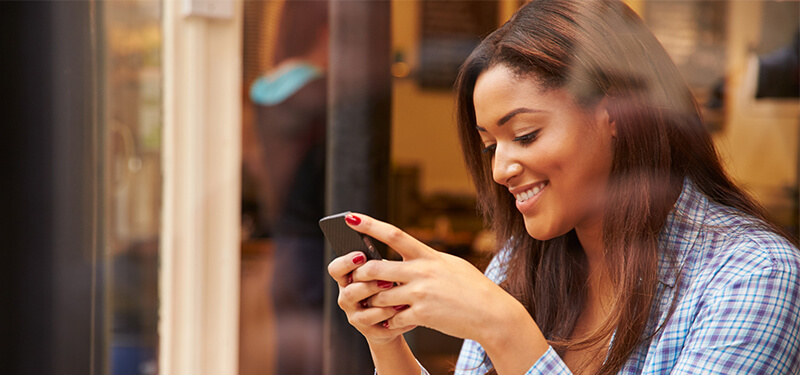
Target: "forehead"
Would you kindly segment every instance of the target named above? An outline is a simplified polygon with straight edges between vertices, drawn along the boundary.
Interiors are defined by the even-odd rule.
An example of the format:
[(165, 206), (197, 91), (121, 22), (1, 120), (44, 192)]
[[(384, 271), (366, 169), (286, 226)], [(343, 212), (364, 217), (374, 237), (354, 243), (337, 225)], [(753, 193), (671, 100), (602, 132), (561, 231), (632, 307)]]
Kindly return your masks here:
[(495, 123), (509, 112), (519, 108), (526, 108), (544, 112), (555, 112), (565, 110), (575, 110), (574, 102), (566, 90), (558, 88), (550, 89), (545, 88), (537, 77), (531, 74), (521, 75), (502, 65), (497, 65), (483, 72), (476, 81), (473, 97), (477, 125), (482, 127)]
[(494, 98), (498, 96), (510, 96), (515, 93), (524, 93), (535, 92), (540, 94), (545, 90), (538, 82), (537, 78), (532, 74), (526, 75), (518, 74), (511, 69), (504, 65), (495, 65), (479, 75), (476, 81), (473, 96), (475, 102), (479, 102)]

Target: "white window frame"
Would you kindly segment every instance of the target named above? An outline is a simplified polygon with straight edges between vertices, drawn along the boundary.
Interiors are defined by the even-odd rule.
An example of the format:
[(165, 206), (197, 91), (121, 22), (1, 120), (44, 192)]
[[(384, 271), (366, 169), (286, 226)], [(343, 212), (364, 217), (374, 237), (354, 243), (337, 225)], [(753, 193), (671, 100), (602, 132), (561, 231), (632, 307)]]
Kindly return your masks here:
[(221, 19), (183, 14), (184, 1), (163, 0), (163, 95), (164, 99), (163, 154), (163, 187), (161, 253), (159, 276), (160, 301), (159, 314), (159, 373), (174, 375), (234, 375), (238, 373), (240, 253), (240, 220), (242, 16), (242, 0), (213, 0), (233, 3), (233, 16)]

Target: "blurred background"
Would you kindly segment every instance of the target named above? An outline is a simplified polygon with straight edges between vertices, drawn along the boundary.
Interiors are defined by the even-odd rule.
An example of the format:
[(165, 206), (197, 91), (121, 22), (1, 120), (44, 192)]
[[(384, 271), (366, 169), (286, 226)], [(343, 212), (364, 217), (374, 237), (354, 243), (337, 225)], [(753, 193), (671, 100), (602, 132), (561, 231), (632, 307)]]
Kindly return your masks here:
[[(455, 131), (453, 84), (458, 66), (483, 36), (503, 23), (523, 1), (427, 0), (360, 1), (276, 0), (140, 0), (3, 2), (0, 6), (4, 83), (3, 103), (9, 130), (2, 145), (4, 168), (0, 246), (5, 249), (4, 274), (3, 345), (0, 374), (353, 374), (341, 361), (369, 363), (369, 355), (356, 335), (353, 347), (337, 345), (342, 320), (324, 297), (327, 259), (315, 220), (342, 207), (374, 214), (397, 225), (438, 250), (464, 257), (482, 269), (495, 246), (476, 211), (474, 192), (463, 165)], [(800, 1), (628, 0), (675, 60), (696, 96), (730, 174), (765, 206), (777, 222), (797, 235), (800, 225), (800, 87)], [(419, 328), (407, 337), (418, 358), (434, 374), (448, 373), (454, 365), (461, 340)], [(341, 198), (342, 175), (367, 180), (368, 197)]]

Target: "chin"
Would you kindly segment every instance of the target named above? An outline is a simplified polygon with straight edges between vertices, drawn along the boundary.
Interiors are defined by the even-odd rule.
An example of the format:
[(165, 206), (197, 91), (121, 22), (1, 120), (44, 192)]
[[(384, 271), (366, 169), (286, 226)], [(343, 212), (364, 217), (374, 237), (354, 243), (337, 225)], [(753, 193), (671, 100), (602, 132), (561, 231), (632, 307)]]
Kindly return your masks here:
[(529, 235), (533, 238), (537, 240), (544, 241), (552, 239), (560, 235), (551, 231), (543, 230), (540, 228), (534, 228), (526, 222), (526, 230)]

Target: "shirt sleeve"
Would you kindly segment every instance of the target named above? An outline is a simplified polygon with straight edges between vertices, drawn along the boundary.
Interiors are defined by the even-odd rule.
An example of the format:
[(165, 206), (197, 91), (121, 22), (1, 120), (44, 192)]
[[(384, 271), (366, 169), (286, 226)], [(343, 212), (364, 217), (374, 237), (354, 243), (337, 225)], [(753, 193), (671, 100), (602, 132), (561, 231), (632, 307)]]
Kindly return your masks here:
[(796, 269), (769, 267), (740, 273), (734, 277), (724, 278), (724, 284), (712, 283), (709, 287), (710, 298), (704, 301), (689, 330), (688, 336), (671, 374), (782, 374), (797, 373), (800, 348), (800, 334), (798, 326), (800, 319), (800, 283)]
[(572, 374), (572, 373), (551, 345), (547, 351), (526, 373), (526, 375), (535, 375), (556, 374), (563, 375)]

